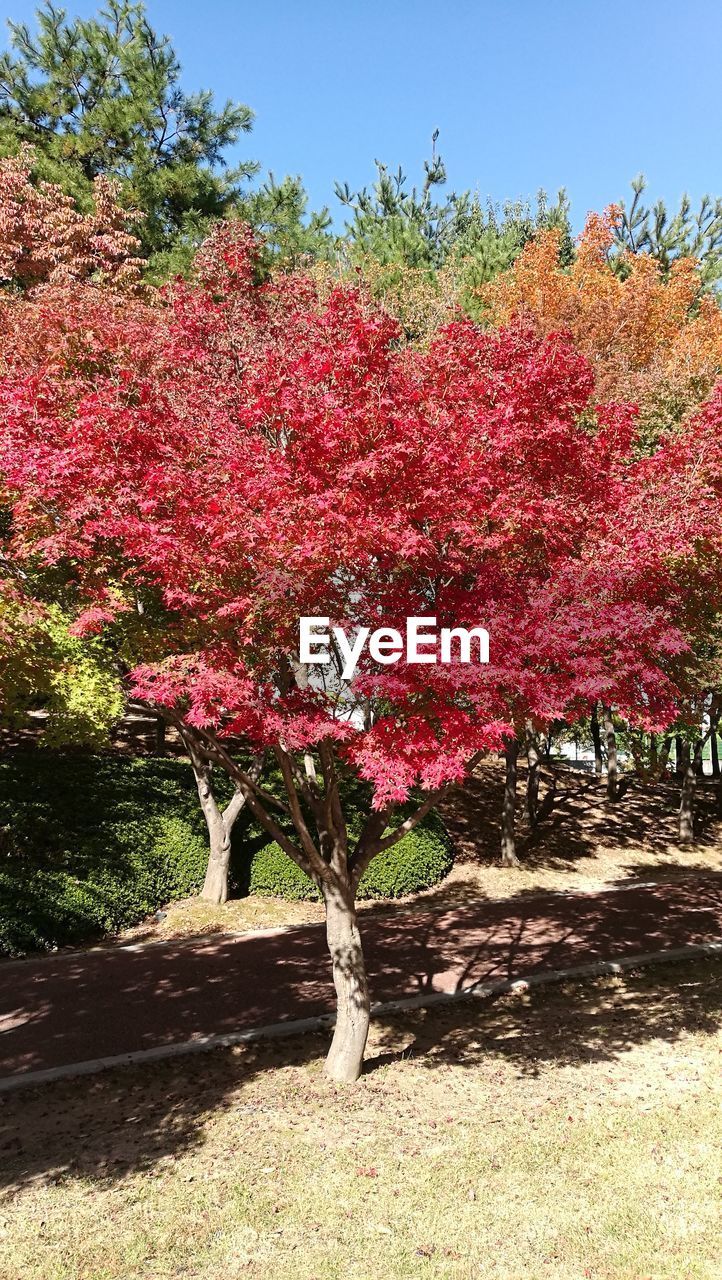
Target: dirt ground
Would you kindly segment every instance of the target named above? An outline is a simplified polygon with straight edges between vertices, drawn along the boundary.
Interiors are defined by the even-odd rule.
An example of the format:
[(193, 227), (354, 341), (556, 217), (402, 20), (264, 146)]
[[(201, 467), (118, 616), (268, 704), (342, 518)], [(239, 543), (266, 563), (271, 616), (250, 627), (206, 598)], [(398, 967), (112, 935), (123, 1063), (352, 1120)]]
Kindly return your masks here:
[(709, 781), (700, 782), (697, 790), (695, 843), (685, 848), (678, 843), (677, 828), (679, 789), (673, 782), (643, 788), (632, 776), (624, 796), (614, 803), (606, 798), (606, 781), (582, 770), (554, 763), (556, 788), (553, 794), (547, 770), (541, 790), (541, 805), (549, 811), (534, 831), (529, 829), (523, 813), (523, 793), (527, 777), (521, 769), (517, 812), (519, 868), (506, 869), (498, 866), (499, 827), (503, 782), (501, 764), (492, 760), (461, 788), (456, 788), (440, 810), (457, 847), (456, 867), (445, 883), (450, 889), (456, 878), (477, 885), (482, 896), (507, 896), (536, 887), (581, 891), (632, 878), (654, 880), (668, 878), (683, 870), (722, 867), (722, 792)]

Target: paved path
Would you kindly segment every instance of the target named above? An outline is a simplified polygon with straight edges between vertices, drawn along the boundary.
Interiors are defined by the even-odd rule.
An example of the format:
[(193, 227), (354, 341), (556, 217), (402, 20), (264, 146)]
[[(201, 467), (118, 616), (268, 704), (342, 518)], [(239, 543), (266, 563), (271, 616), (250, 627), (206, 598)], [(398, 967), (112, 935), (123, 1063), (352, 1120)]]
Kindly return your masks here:
[[(273, 934), (205, 938), (194, 941), (69, 953), (0, 965), (0, 1078), (183, 1042), (202, 1036), (232, 1033), (283, 1020), (312, 1017), (334, 1008), (323, 926), (311, 925)], [(722, 939), (722, 875), (689, 876), (677, 882), (583, 895), (537, 894), (502, 902), (478, 901), (441, 912), (408, 908), (362, 915), (361, 922), (374, 1002), (437, 991), (452, 992), (477, 982), (526, 976), (539, 971)]]

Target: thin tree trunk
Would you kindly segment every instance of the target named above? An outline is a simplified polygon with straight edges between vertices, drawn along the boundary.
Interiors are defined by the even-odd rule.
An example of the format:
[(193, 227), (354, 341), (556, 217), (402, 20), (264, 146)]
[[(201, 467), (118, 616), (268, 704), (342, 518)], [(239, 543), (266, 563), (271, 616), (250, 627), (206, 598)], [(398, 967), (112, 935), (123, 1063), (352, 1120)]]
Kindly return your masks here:
[(690, 751), (689, 745), (680, 734), (675, 736), (675, 772), (679, 778), (683, 778), (689, 761)]
[(215, 813), (210, 815), (204, 810), (209, 833), (210, 851), (204, 884), (200, 895), (202, 899), (219, 906), (227, 902), (229, 889), (229, 873), (232, 844), (232, 831), (236, 818), (244, 806), (245, 801), (241, 791), (236, 789), (229, 805), (221, 812), (213, 799)]
[(720, 766), (717, 731), (716, 726), (710, 738), (711, 764), (712, 777), (715, 779), (720, 779)]
[(661, 782), (666, 775), (669, 758), (671, 750), (672, 741), (672, 737), (668, 735), (664, 739), (661, 751), (659, 755), (657, 770), (657, 776)]
[(322, 889), (325, 904), (327, 941), (332, 963), (333, 978), (337, 999), (337, 1012), (335, 1030), (325, 1065), (326, 1074), (337, 1082), (350, 1083), (358, 1079), (361, 1073), (370, 1020), (370, 999), (364, 959), (352, 890), (336, 884), (323, 884)]
[(505, 753), (506, 770), (502, 814), (501, 865), (508, 867), (518, 867), (520, 863), (516, 853), (515, 830), (515, 814), (517, 783), (517, 765), (519, 749), (518, 739), (514, 738), (508, 741)]
[[(211, 766), (196, 747), (191, 734), (186, 730), (181, 730), (183, 738), (192, 765), (200, 802), (208, 830), (210, 850), (204, 883), (200, 895), (201, 899), (218, 906), (227, 902), (229, 890), (229, 873), (233, 826), (245, 803), (244, 795), (237, 786), (227, 807), (221, 810), (217, 803), (211, 784)], [(252, 776), (260, 774), (262, 760), (257, 757), (248, 773)]]
[(703, 752), (699, 753), (699, 755), (695, 752), (693, 759), (693, 767), (698, 778), (703, 777), (704, 773)]
[(590, 728), (594, 751), (595, 773), (596, 777), (601, 777), (603, 770), (603, 762), (601, 734), (598, 716), (598, 707), (596, 701), (592, 707), (590, 719)]
[(226, 814), (220, 810), (211, 787), (209, 766), (204, 763), (199, 767), (196, 762), (192, 761), (201, 807), (205, 818), (209, 836), (210, 850), (204, 883), (200, 895), (203, 900), (219, 905), (227, 902), (231, 845), (231, 835), (233, 823), (244, 802), (241, 793), (236, 791), (233, 798), (236, 803), (226, 821)]
[(694, 805), (697, 783), (700, 772), (704, 747), (713, 730), (712, 724), (707, 733), (698, 739), (693, 754), (687, 743), (685, 770), (682, 782), (679, 813), (679, 836), (680, 842), (687, 843), (694, 841)]
[(690, 759), (688, 754), (686, 766), (682, 781), (679, 814), (679, 838), (681, 843), (688, 843), (694, 841), (694, 803), (697, 780), (697, 775), (693, 763)]
[(618, 768), (616, 738), (612, 717), (611, 709), (605, 706), (603, 709), (604, 723), (607, 751), (607, 797), (612, 801), (616, 801), (618, 797)]
[(531, 722), (527, 722), (526, 729), (526, 741), (528, 765), (528, 771), (526, 797), (526, 811), (529, 824), (532, 828), (537, 826), (538, 820), (539, 767), (540, 760), (535, 736)]

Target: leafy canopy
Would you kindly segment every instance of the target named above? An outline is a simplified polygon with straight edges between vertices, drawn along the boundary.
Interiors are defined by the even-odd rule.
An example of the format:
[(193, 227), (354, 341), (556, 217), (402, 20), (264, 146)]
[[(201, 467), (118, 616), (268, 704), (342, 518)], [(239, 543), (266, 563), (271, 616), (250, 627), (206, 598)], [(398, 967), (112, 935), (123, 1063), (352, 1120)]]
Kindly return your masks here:
[(677, 427), (685, 415), (707, 398), (722, 370), (722, 311), (713, 297), (703, 293), (703, 278), (693, 257), (675, 257), (667, 272), (650, 253), (625, 251), (621, 260), (614, 248), (623, 218), (619, 208), (612, 205), (605, 215), (590, 214), (571, 265), (563, 263), (558, 231), (545, 230), (526, 246), (511, 269), (478, 290), (478, 300), (486, 319), (503, 326), (522, 314), (542, 333), (567, 330), (594, 369), (597, 398), (629, 401), (639, 406), (641, 435), (650, 445), (666, 428)]
[(65, 190), (87, 204), (94, 180), (102, 175), (120, 180), (125, 202), (145, 215), (135, 226), (146, 254), (167, 248), (173, 241), (198, 233), (208, 219), (222, 216), (237, 203), (239, 181), (257, 171), (254, 164), (243, 164), (232, 170), (224, 169), (223, 152), (253, 126), (250, 108), (228, 101), (217, 109), (211, 91), (188, 94), (180, 86), (180, 65), (168, 37), (158, 35), (148, 21), (143, 4), (125, 0), (110, 0), (96, 17), (68, 19), (65, 11), (47, 0), (37, 13), (38, 31), (35, 37), (25, 24), (10, 23), (12, 50), (0, 56), (0, 150), (13, 154), (24, 141), (37, 147), (39, 176), (61, 183)]
[[(257, 285), (258, 248), (247, 231), (226, 223), (198, 257), (195, 279), (127, 322), (123, 310), (96, 315), (93, 343), (105, 349), (91, 370), (35, 364), (31, 348), (8, 372), (1, 389), (3, 428), (0, 461), (15, 503), (17, 551), (72, 565), (79, 591), (89, 597), (91, 629), (137, 617), (133, 602), (159, 593), (168, 616), (159, 659), (135, 671), (135, 693), (179, 712), (202, 730), (238, 733), (257, 745), (302, 752), (325, 744), (373, 785), (378, 809), (402, 800), (417, 783), (429, 790), (459, 778), (474, 752), (498, 744), (518, 722), (577, 716), (593, 697), (606, 696), (638, 723), (663, 724), (674, 714), (686, 643), (673, 566), (695, 546), (695, 494), (706, 501), (705, 472), (682, 467), (685, 498), (672, 507), (668, 455), (634, 463), (632, 414), (618, 405), (591, 410), (592, 370), (566, 339), (521, 325), (487, 335), (468, 321), (450, 323), (424, 352), (403, 347), (396, 324), (359, 289), (339, 288), (320, 298), (308, 276), (285, 275)], [(487, 625), (493, 639), (490, 667), (378, 665), (365, 659), (349, 688), (321, 668), (309, 684), (294, 675), (300, 615), (326, 615), (347, 631), (370, 623), (403, 629), (406, 616), (436, 615), (439, 625)], [(62, 337), (90, 316), (61, 310), (55, 315)], [(17, 303), (18, 325), (34, 329), (31, 303)]]
[(45, 181), (33, 182), (31, 174), (35, 151), (24, 144), (18, 156), (0, 159), (0, 285), (29, 290), (48, 283), (55, 285), (92, 279), (118, 291), (136, 292), (140, 286), (142, 259), (138, 257), (140, 242), (127, 230), (131, 215), (117, 203), (118, 185), (102, 177), (95, 178), (93, 185), (93, 208), (86, 213), (80, 212), (71, 196), (65, 195), (59, 185)]

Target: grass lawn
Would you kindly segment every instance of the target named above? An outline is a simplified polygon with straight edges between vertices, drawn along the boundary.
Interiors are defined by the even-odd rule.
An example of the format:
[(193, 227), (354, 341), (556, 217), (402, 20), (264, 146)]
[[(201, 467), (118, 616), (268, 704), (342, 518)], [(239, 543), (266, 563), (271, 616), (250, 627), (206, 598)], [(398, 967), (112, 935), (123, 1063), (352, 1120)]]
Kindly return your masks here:
[(677, 1280), (720, 1277), (722, 1091), (719, 1022), (721, 963), (711, 960), (407, 1015), (374, 1026), (368, 1070), (357, 1087), (335, 1087), (321, 1075), (325, 1036), (259, 1045), (63, 1083), (3, 1099), (2, 1167), (5, 1190), (0, 1209), (0, 1274), (4, 1280), (153, 1280), (157, 1277), (274, 1280), (398, 1280), (415, 1277), (580, 1280)]

